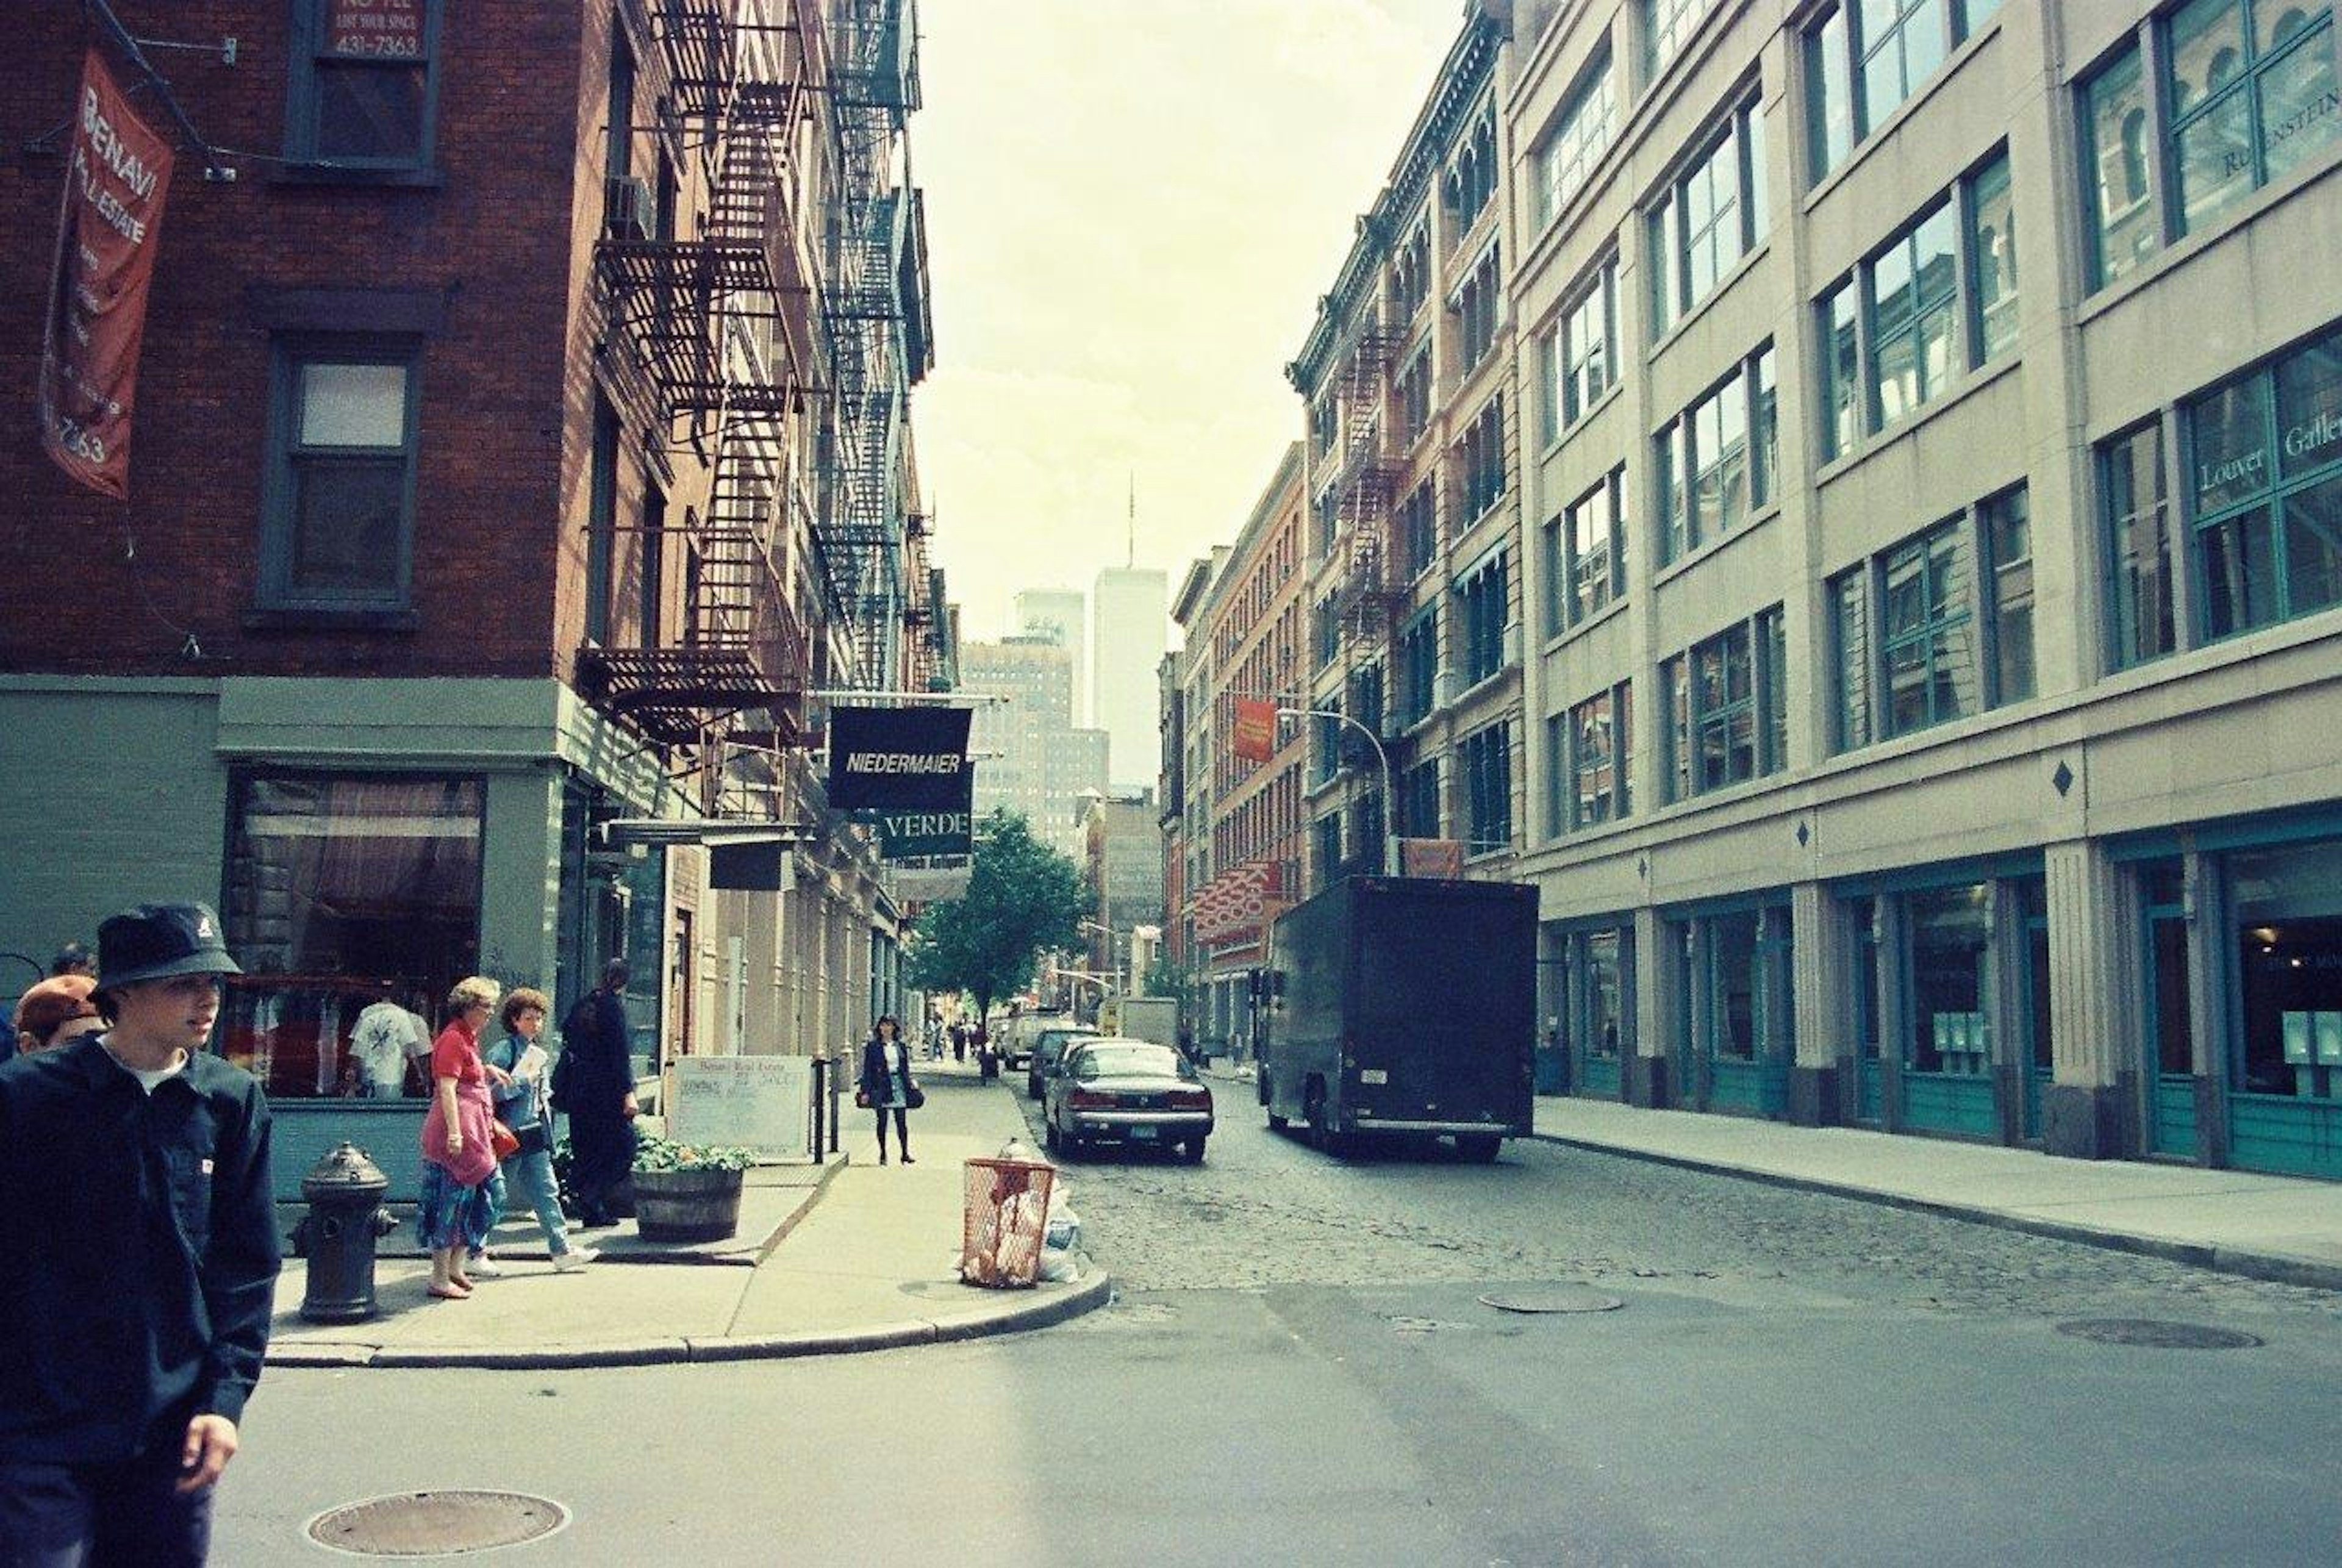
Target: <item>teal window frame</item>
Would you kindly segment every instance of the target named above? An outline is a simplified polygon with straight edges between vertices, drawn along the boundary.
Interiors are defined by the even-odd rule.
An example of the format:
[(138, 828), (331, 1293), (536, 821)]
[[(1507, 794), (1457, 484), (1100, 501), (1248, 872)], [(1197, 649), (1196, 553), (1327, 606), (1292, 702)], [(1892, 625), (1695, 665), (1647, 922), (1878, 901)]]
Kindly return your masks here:
[(1560, 522), (1560, 546), (1562, 554), (1562, 614), (1566, 628), (1580, 625), (1624, 597), (1626, 588), (1625, 539), (1624, 467), (1615, 468), (1600, 484), (1570, 504)]
[[(420, 337), (330, 334), (285, 334), (271, 341), (269, 411), (256, 605), (260, 611), (402, 614), (410, 609), (416, 510), (424, 342)], [(399, 469), (396, 537), (388, 544), (395, 563), (386, 583), (335, 588), (300, 584), (297, 569), (306, 474), (329, 470), (385, 470)], [(304, 370), (313, 366), (398, 367), (404, 375), (400, 445), (308, 444), (302, 441)]]
[(2081, 185), (2090, 208), (2085, 226), (2088, 247), (2089, 287), (2092, 293), (2137, 270), (2164, 246), (2163, 205), (2157, 199), (2160, 141), (2155, 130), (2155, 109), (2145, 67), (2146, 53), (2135, 37), (2097, 66), (2077, 85), (2077, 127), (2082, 161)]
[[(1785, 772), (1788, 762), (1785, 607), (1777, 604), (1728, 626), (1662, 663), (1658, 677), (1666, 713), (1666, 754), (1661, 759), (1670, 804)], [(1734, 760), (1736, 751), (1747, 758), (1745, 768)], [(1724, 759), (1712, 768), (1710, 757)]]
[[(290, 75), (287, 93), (285, 145), (287, 165), (295, 172), (323, 172), (356, 177), (429, 175), (435, 169), (443, 15), (443, 0), (415, 0), (423, 11), (420, 56), (329, 50), (326, 23), (335, 0), (295, 0), (288, 54)], [(335, 72), (386, 74), (401, 70), (421, 72), (416, 105), (415, 145), (410, 153), (374, 156), (328, 152), (323, 122), (329, 95), (322, 78)]]
[(1568, 564), (1563, 535), (1570, 519), (1566, 512), (1548, 519), (1541, 526), (1539, 534), (1540, 633), (1547, 641), (1561, 634), (1567, 625), (1565, 606), (1568, 597)]
[(1558, 440), (1564, 425), (1561, 363), (1562, 324), (1557, 321), (1534, 335), (1532, 358), (1536, 391), (1536, 442), (1540, 450), (1550, 447)]
[(1344, 865), (1342, 851), (1342, 816), (1337, 811), (1316, 820), (1317, 885), (1321, 891), (1335, 884)]
[[(2001, 0), (1846, 0), (1807, 19), (1801, 29), (1812, 180), (1817, 184), (1844, 165), (1857, 149), (1943, 68), (1954, 54), (1999, 11)], [(1892, 68), (1891, 93), (1878, 90), (1890, 80), (1884, 73)]]
[(1822, 403), (1821, 442), (1826, 458), (1837, 458), (1856, 449), (1867, 426), (1862, 385), (1859, 295), (1855, 275), (1849, 275), (1816, 304)]
[(1567, 832), (1567, 814), (1565, 797), (1568, 787), (1569, 771), (1566, 761), (1570, 754), (1567, 731), (1571, 717), (1568, 714), (1547, 714), (1544, 724), (1546, 786), (1544, 800), (1544, 836), (1548, 842), (1561, 838)]
[(1638, 6), (1646, 82), (1656, 79), (1681, 51), (1692, 33), (1714, 5), (1716, 0), (1641, 0)]
[[(2167, 171), (2170, 221), (2177, 234), (2185, 235), (2215, 225), (2254, 193), (2293, 171), (2342, 135), (2342, 113), (2329, 103), (2319, 116), (2327, 121), (2319, 140), (2303, 145), (2282, 168), (2272, 169), (2270, 127), (2265, 124), (2270, 79), (2307, 60), (2323, 40), (2325, 80), (2323, 97), (2330, 100), (2337, 84), (2332, 5), (2322, 5), (2295, 32), (2283, 38), (2263, 38), (2260, 25), (2265, 13), (2277, 9), (2271, 0), (2191, 0), (2165, 13), (2157, 21), (2163, 97), (2169, 117), (2163, 141)], [(2187, 146), (2191, 133), (2217, 134), (2222, 118), (2238, 110), (2245, 138), (2243, 181), (2225, 181), (2212, 188), (2217, 195), (2200, 211), (2191, 210)], [(2194, 17), (2232, 16), (2244, 56), (2232, 75), (2207, 88), (2193, 102), (2182, 102), (2190, 85), (2182, 73), (2183, 50), (2206, 33), (2182, 34), (2182, 28)], [(2298, 131), (2289, 131), (2275, 141), (2288, 141)], [(2313, 122), (2296, 115), (2302, 131)]]
[[(1948, 197), (1932, 205), (1865, 263), (1864, 315), (1868, 330), (1864, 364), (1864, 389), (1874, 432), (1896, 425), (1942, 396), (1957, 375), (1956, 344), (1959, 338), (1961, 277), (1958, 213)], [(1907, 406), (1890, 408), (1888, 386), (1902, 385), (1901, 374), (1889, 369), (1888, 355), (1907, 350), (1910, 355)], [(1940, 374), (1930, 378), (1930, 350), (1938, 342), (1944, 349)], [(1900, 271), (1901, 282), (1882, 287), (1882, 268), (1890, 265)], [(1931, 280), (1928, 268), (1939, 261), (1943, 270)]]
[(1435, 704), (1438, 660), (1438, 631), (1436, 605), (1428, 606), (1402, 628), (1397, 642), (1401, 690), (1398, 715), (1403, 727), (1407, 727), (1427, 716)]
[[(2182, 406), (2182, 438), (2193, 482), (2184, 498), (2189, 513), (2190, 582), (2197, 611), (2196, 636), (2207, 644), (2316, 614), (2342, 604), (2342, 536), (2325, 539), (2328, 597), (2306, 601), (2296, 582), (2310, 543), (2295, 533), (2325, 534), (2307, 504), (2312, 497), (2322, 500), (2338, 534), (2342, 534), (2342, 327), (2337, 327), (2190, 398)], [(2253, 422), (2258, 425), (2258, 444), (2248, 454), (2241, 448), (2217, 464), (2204, 450), (2204, 415), (2217, 401), (2251, 389)], [(2326, 406), (2310, 404), (2307, 419), (2287, 430), (2287, 372), (2321, 357), (2333, 367)], [(2266, 608), (2255, 606), (2249, 567), (2242, 615), (2235, 614), (2237, 593), (2220, 589), (2236, 575), (2216, 573), (2216, 563), (2257, 544), (2267, 563)], [(2222, 499), (2207, 505), (2207, 480), (2238, 464), (2256, 465), (2262, 477), (2245, 489), (2241, 481), (2217, 480)], [(2297, 464), (2294, 448), (2305, 432), (2315, 433), (2325, 461)]]
[(1764, 342), (1655, 436), (1661, 564), (1679, 560), (1738, 530), (1771, 505), (1778, 465), (1774, 345)]
[(1465, 853), (1468, 857), (1501, 853), (1511, 849), (1511, 790), (1509, 721), (1501, 719), (1463, 737), (1456, 746), (1465, 778), (1466, 830)]
[(1467, 688), (1496, 675), (1504, 667), (1503, 634), (1508, 619), (1506, 561), (1501, 549), (1484, 565), (1468, 574), (1456, 588), (1464, 624), (1464, 682)]
[(1430, 569), (1436, 558), (1437, 544), (1436, 486), (1428, 478), (1408, 493), (1399, 507), (1400, 538), (1405, 551), (1404, 568), (1410, 583)]
[(1456, 319), (1458, 380), (1471, 376), (1489, 356), (1498, 337), (1503, 314), (1500, 245), (1493, 241), (1469, 271), (1453, 296), (1450, 309)]
[[(2107, 641), (2110, 667), (2125, 670), (2177, 652), (2184, 621), (2177, 599), (2182, 579), (2167, 461), (2167, 435), (2161, 414), (2118, 432), (2098, 444), (2094, 454), (2109, 577)], [(2141, 488), (2140, 476), (2151, 476), (2151, 490)]]
[(1878, 730), (1876, 697), (1877, 684), (1872, 674), (1871, 604), (1874, 595), (1873, 564), (1867, 560), (1831, 579), (1828, 588), (1835, 681), (1833, 751), (1841, 754), (1871, 744)]
[(1561, 430), (1572, 428), (1617, 383), (1616, 256), (1615, 252), (1605, 257), (1578, 294), (1564, 307), (1561, 324)]
[(1632, 719), (1631, 682), (1621, 681), (1569, 708), (1563, 732), (1563, 765), (1556, 773), (1566, 773), (1566, 829), (1575, 833), (1631, 815), (1631, 761)]
[[(1889, 740), (1971, 715), (1983, 708), (1975, 580), (1975, 548), (1963, 514), (1887, 551), (1879, 559), (1877, 580), (1881, 736)], [(1898, 717), (1895, 673), (1904, 660), (1915, 660), (1925, 701), (1915, 717)], [(1961, 697), (1963, 676), (1968, 696)]]
[(1443, 836), (1440, 814), (1438, 761), (1433, 757), (1403, 770), (1397, 782), (1400, 794), (1400, 825), (1404, 836), (1436, 839)]
[(1653, 269), (1654, 332), (1664, 333), (1694, 312), (1764, 240), (1768, 231), (1762, 103), (1750, 95), (1737, 101), (1712, 129), (1694, 157), (1674, 175), (1648, 210), (1648, 234), (1659, 265)]
[(1466, 427), (1456, 446), (1457, 493), (1463, 502), (1461, 530), (1477, 524), (1503, 501), (1509, 490), (1504, 429), (1504, 394), (1499, 393), (1489, 399)]

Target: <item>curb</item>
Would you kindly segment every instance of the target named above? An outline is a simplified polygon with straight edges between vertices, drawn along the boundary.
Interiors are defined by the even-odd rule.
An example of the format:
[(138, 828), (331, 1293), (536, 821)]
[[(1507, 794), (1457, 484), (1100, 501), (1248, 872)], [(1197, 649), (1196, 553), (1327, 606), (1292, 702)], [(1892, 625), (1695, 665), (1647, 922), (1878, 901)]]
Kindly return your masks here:
[(921, 1344), (949, 1343), (1025, 1332), (1056, 1324), (1108, 1304), (1115, 1295), (1111, 1275), (1098, 1272), (1061, 1295), (1003, 1309), (987, 1308), (946, 1317), (907, 1319), (848, 1329), (762, 1336), (658, 1338), (531, 1348), (488, 1344), (422, 1347), (380, 1346), (359, 1342), (303, 1342), (269, 1347), (267, 1366), (305, 1368), (463, 1368), (490, 1370), (557, 1370), (776, 1360), (897, 1349)]
[(2156, 1258), (2207, 1271), (2342, 1293), (2342, 1265), (2275, 1253), (2258, 1253), (2207, 1243), (2186, 1243), (1952, 1203), (1818, 1179), (1763, 1171), (1692, 1157), (1626, 1147), (1555, 1134), (1532, 1133), (1535, 1141), (1694, 1172), (1729, 1176), (1787, 1190), (1847, 1199), (2128, 1254)]

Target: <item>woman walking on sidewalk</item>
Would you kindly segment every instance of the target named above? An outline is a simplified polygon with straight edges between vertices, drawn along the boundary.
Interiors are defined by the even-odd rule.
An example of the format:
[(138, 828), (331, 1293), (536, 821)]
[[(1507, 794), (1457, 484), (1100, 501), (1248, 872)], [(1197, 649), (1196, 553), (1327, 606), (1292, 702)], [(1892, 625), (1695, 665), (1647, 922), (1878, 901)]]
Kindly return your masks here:
[(891, 1014), (880, 1017), (864, 1048), (857, 1101), (875, 1110), (880, 1164), (887, 1164), (887, 1115), (892, 1112), (903, 1164), (915, 1163), (908, 1146), (907, 1113), (924, 1104), (924, 1094), (911, 1076), (909, 1052), (899, 1038), (897, 1020)]
[(541, 991), (521, 986), (507, 994), (499, 1015), (505, 1034), (486, 1054), (486, 1063), (510, 1075), (493, 1091), (498, 1114), (518, 1140), (518, 1149), (504, 1162), (513, 1188), (534, 1211), (556, 1270), (568, 1273), (592, 1263), (598, 1254), (593, 1248), (573, 1248), (568, 1239), (553, 1168), (547, 1091), (548, 1054), (538, 1041), (550, 1010), (550, 999)]
[(424, 1167), (417, 1224), (423, 1243), (433, 1255), (429, 1294), (444, 1299), (465, 1299), (473, 1288), (463, 1266), (466, 1249), (484, 1246), (498, 1215), (491, 1183), (498, 1170), (491, 1133), (493, 1121), (486, 1070), (478, 1050), (478, 1034), (495, 1008), (502, 989), (495, 981), (475, 976), (458, 982), (449, 995), (450, 1021), (435, 1042), (431, 1053), (432, 1101), (422, 1133)]

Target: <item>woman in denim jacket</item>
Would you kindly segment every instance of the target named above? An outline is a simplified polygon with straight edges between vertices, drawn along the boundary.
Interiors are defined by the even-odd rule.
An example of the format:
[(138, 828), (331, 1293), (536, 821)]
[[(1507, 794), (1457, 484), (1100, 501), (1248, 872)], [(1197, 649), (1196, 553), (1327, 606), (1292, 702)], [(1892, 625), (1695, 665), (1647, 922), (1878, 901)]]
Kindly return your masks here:
[(504, 1162), (504, 1170), (519, 1203), (533, 1206), (556, 1270), (569, 1272), (583, 1268), (598, 1255), (592, 1248), (573, 1248), (567, 1237), (552, 1162), (552, 1126), (547, 1096), (551, 1062), (538, 1041), (551, 1005), (546, 994), (530, 988), (515, 988), (506, 995), (500, 1015), (505, 1035), (485, 1051), (485, 1060), (509, 1075), (493, 1090), (498, 1116), (519, 1140), (519, 1148)]

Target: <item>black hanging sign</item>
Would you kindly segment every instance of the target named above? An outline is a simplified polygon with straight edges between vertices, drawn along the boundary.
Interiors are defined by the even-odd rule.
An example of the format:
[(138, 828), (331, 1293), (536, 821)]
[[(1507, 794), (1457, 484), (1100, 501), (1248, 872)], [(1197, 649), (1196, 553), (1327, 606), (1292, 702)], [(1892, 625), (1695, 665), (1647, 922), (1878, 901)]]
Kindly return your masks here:
[(830, 712), (827, 793), (831, 807), (844, 811), (966, 811), (969, 796), (967, 746), (971, 711), (957, 707), (862, 708), (836, 707)]

